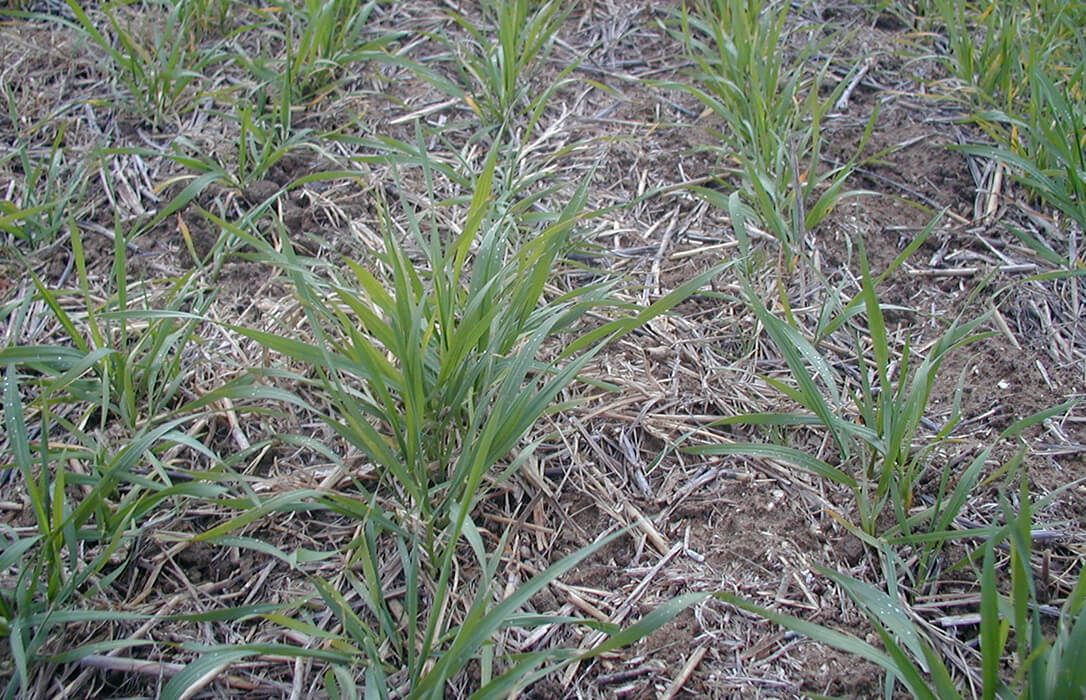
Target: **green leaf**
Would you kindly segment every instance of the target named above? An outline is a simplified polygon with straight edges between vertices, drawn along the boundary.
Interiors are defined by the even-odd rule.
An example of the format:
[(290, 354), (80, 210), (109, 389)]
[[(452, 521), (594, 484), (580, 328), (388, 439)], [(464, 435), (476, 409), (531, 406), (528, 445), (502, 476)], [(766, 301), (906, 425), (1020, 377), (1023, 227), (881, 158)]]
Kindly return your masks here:
[(301, 489), (276, 495), (264, 501), (260, 501), (248, 506), (244, 513), (194, 536), (190, 538), (193, 542), (213, 540), (244, 527), (263, 518), (273, 512), (301, 510), (305, 511), (323, 509), (322, 505), (306, 501), (306, 499), (318, 499), (326, 494), (322, 491), (315, 489)]
[(746, 455), (764, 457), (788, 463), (854, 489), (858, 487), (857, 482), (850, 475), (807, 453), (793, 448), (776, 445), (756, 443), (724, 443), (718, 444), (693, 446), (681, 448), (684, 453), (704, 455)]
[(628, 528), (608, 536), (563, 558), (529, 580), (485, 614), (481, 610), (476, 610), (461, 624), (451, 645), (441, 656), (434, 667), (412, 691), (408, 697), (413, 699), (425, 697), (451, 676), (451, 670), (463, 668), (470, 658), (514, 612), (518, 610), (541, 589), (564, 574), (593, 553), (628, 532)]
[(719, 592), (712, 594), (715, 598), (756, 614), (770, 621), (817, 641), (824, 643), (851, 654), (859, 656), (888, 670), (896, 672), (896, 664), (888, 655), (854, 636), (789, 615), (777, 612), (752, 603), (732, 594)]
[(205, 653), (189, 664), (175, 675), (170, 680), (162, 689), (160, 697), (164, 700), (179, 700), (183, 697), (188, 697), (189, 690), (196, 686), (204, 686), (212, 679), (218, 676), (232, 664), (242, 659), (256, 655), (256, 652), (243, 648), (227, 648)]
[(982, 686), (982, 700), (995, 700), (1000, 683), (999, 675), (1003, 645), (1002, 641), (1001, 626), (998, 604), (998, 592), (996, 580), (994, 560), (994, 538), (989, 538), (985, 545), (983, 567), (981, 573), (981, 617), (980, 640)]

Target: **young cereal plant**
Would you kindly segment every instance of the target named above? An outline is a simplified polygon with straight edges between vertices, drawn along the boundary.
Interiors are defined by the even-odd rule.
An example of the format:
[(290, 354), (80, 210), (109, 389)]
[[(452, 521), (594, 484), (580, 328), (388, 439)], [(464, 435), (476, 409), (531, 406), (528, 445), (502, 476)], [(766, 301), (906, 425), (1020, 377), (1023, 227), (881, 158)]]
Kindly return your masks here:
[(151, 296), (150, 290), (141, 285), (131, 285), (127, 277), (126, 235), (117, 235), (114, 250), (113, 291), (102, 305), (91, 290), (85, 265), (80, 232), (74, 225), (69, 228), (79, 287), (77, 295), (83, 303), (75, 310), (68, 310), (64, 301), (71, 291), (49, 289), (31, 273), (40, 298), (51, 311), (73, 347), (86, 354), (105, 353), (94, 366), (95, 374), (91, 380), (74, 382), (67, 388), (93, 405), (100, 429), (117, 419), (130, 430), (152, 423), (160, 416), (168, 414), (179, 402), (179, 389), (187, 377), (186, 363), (190, 361), (188, 347), (197, 340), (200, 315), (210, 306), (214, 294), (198, 286), (193, 273), (176, 281), (173, 287)]
[(262, 89), (249, 96), (235, 100), (232, 111), (223, 116), (227, 119), (236, 121), (238, 126), (237, 139), (225, 153), (208, 154), (185, 137), (178, 137), (173, 144), (173, 152), (166, 157), (202, 177), (243, 190), (257, 181), (264, 179), (272, 167), (284, 157), (291, 153), (313, 145), (317, 136), (309, 130), (296, 127), (293, 122), (291, 106), (291, 92), (281, 93), (276, 103), (271, 101), (267, 91)]
[[(980, 642), (985, 699), (1000, 697), (1070, 699), (1086, 697), (1086, 566), (1081, 565), (1076, 583), (1060, 608), (1054, 636), (1049, 625), (1042, 625), (1040, 614), (1039, 584), (1034, 575), (1032, 536), (1032, 500), (1028, 478), (1022, 474), (1017, 512), (1004, 496), (1000, 502), (1007, 525), (986, 542), (981, 579), (982, 588)], [(997, 584), (996, 550), (1009, 549), (1010, 586), (1008, 594), (1002, 594)], [(1014, 677), (1007, 684), (1001, 673), (1008, 651), (1011, 630), (1014, 635)]]
[(496, 41), (460, 15), (455, 20), (470, 33), (473, 42), (466, 47), (456, 47), (460, 67), (473, 87), (465, 97), (471, 107), (488, 124), (511, 125), (515, 118), (523, 114), (529, 115), (529, 132), (548, 103), (550, 97), (560, 86), (569, 69), (542, 91), (531, 83), (534, 68), (544, 62), (553, 44), (554, 35), (570, 10), (560, 11), (561, 5), (556, 2), (533, 3), (529, 0), (514, 0), (510, 2), (485, 2), (483, 6), (497, 30)]
[[(1031, 72), (1029, 84), (1032, 95), (1029, 114), (1025, 119), (1012, 118), (1003, 113), (980, 112), (978, 119), (1005, 124), (1012, 135), (999, 146), (967, 145), (957, 148), (972, 155), (1003, 161), (1025, 187), (1076, 225), (1080, 233), (1086, 229), (1086, 104), (1073, 96), (1086, 88), (1086, 64), (1071, 76), (1067, 86), (1058, 86), (1048, 74), (1038, 68)], [(1054, 240), (1013, 229), (1020, 239), (1048, 262), (1069, 270), (1081, 269), (1081, 260), (1074, 258), (1074, 245), (1067, 245), (1070, 235), (1064, 240)]]
[[(136, 303), (142, 294), (125, 280), (125, 236), (118, 236), (115, 291), (104, 304), (88, 278), (79, 231), (73, 226), (70, 233), (78, 283), (77, 290), (49, 289), (30, 271), (36, 288), (4, 309), (11, 338), (20, 338), (46, 314), (66, 336), (65, 342), (48, 345), (14, 344), (0, 349), (3, 404), (2, 468), (25, 495), (34, 528), (0, 527), (0, 632), (9, 646), (13, 672), (2, 693), (5, 698), (26, 697), (36, 675), (58, 662), (57, 647), (67, 625), (83, 622), (120, 622), (138, 617), (120, 609), (115, 582), (128, 571), (127, 549), (150, 519), (166, 517), (185, 500), (226, 497), (222, 460), (190, 432), (222, 399), (282, 398), (270, 391), (235, 381), (191, 399), (184, 389), (197, 362), (198, 331), (210, 297), (191, 276), (178, 280), (158, 309)], [(65, 649), (61, 656), (71, 662), (90, 654), (132, 646), (131, 640), (109, 639), (78, 649)], [(194, 457), (216, 466), (210, 476), (191, 466)], [(41, 305), (47, 312), (32, 314), (32, 308)]]
[(957, 0), (933, 0), (934, 7), (925, 12), (946, 34), (948, 49), (944, 59), (948, 69), (969, 91), (969, 100), (976, 108), (1019, 115), (1034, 107), (1028, 83), (1033, 71), (1042, 71), (1058, 82), (1080, 68), (1084, 42), (1081, 29), (1086, 18), (1086, 9), (1080, 3), (1063, 0), (1043, 0), (1027, 3), (998, 0), (982, 3), (970, 3)]
[(374, 0), (364, 3), (357, 0), (305, 0), (279, 4), (284, 19), (281, 31), (286, 47), (285, 65), (281, 72), (280, 90), (291, 92), (297, 100), (309, 100), (335, 87), (346, 74), (347, 67), (352, 63), (385, 59), (385, 48), (401, 36), (393, 32), (376, 32), (370, 27), (371, 19), (379, 4)]
[(1033, 32), (1025, 22), (1021, 8), (1010, 2), (993, 2), (982, 12), (974, 11), (970, 4), (959, 0), (935, 0), (938, 15), (946, 32), (950, 51), (945, 61), (950, 72), (972, 91), (974, 101), (988, 108), (1007, 109), (1020, 99), (1019, 88), (1023, 42)]
[[(673, 83), (666, 86), (690, 92), (727, 125), (719, 135), (720, 144), (708, 148), (739, 164), (730, 174), (739, 177), (743, 200), (755, 210), (762, 226), (780, 242), (787, 258), (797, 251), (805, 233), (819, 224), (842, 198), (854, 194), (843, 189), (870, 134), (876, 114), (872, 116), (855, 156), (846, 164), (827, 170), (821, 170), (822, 123), (850, 81), (846, 78), (824, 97), (819, 93), (829, 66), (828, 61), (812, 74), (807, 64), (819, 46), (811, 45), (789, 63), (782, 48), (789, 3), (760, 0), (700, 0), (692, 12), (683, 5), (677, 35), (698, 67), (693, 85)], [(725, 206), (719, 191), (700, 187), (697, 193), (719, 206)]]
[[(627, 332), (666, 311), (704, 284), (718, 269), (699, 276), (651, 306), (586, 332), (579, 323), (589, 310), (612, 304), (613, 282), (600, 283), (557, 296), (547, 290), (552, 271), (583, 217), (587, 187), (584, 183), (560, 214), (527, 237), (515, 212), (519, 193), (500, 188), (499, 157), (506, 152), (499, 138), (480, 173), (470, 179), (471, 202), (459, 230), (447, 231), (431, 208), (401, 201), (409, 244), (399, 239), (387, 209), (383, 251), (364, 263), (347, 259), (337, 268), (296, 256), (287, 238), (280, 251), (253, 237), (248, 242), (289, 273), (306, 313), (311, 341), (243, 328), (235, 330), (318, 371), (328, 410), (315, 412), (374, 466), (378, 479), (373, 488), (356, 483), (357, 492), (328, 493), (323, 500), (341, 514), (365, 523), (345, 550), (343, 575), (313, 583), (342, 626), (336, 647), (353, 650), (369, 697), (439, 698), (447, 691), (447, 683), (475, 659), (479, 665), (482, 697), (502, 697), (536, 674), (574, 657), (570, 652), (554, 651), (507, 658), (493, 639), (499, 628), (555, 621), (521, 613), (526, 598), (588, 554), (587, 549), (556, 564), (504, 601), (494, 586), (508, 532), (495, 544), (475, 522), (476, 506), (527, 462), (537, 443), (524, 445), (523, 438), (608, 339)], [(353, 687), (355, 672), (337, 664), (324, 677), (331, 694)], [(436, 174), (421, 143), (406, 163), (423, 168), (431, 202), (438, 200), (432, 185)], [(570, 334), (574, 339), (556, 359), (541, 352), (547, 342)], [(646, 624), (652, 629), (679, 609), (669, 609)], [(389, 578), (387, 566), (391, 559), (399, 573)], [(401, 591), (390, 597), (388, 585)]]
[(194, 43), (210, 38), (221, 38), (226, 36), (230, 29), (230, 16), (237, 0), (169, 0), (178, 8), (181, 18), (181, 23), (187, 30), (191, 39)]
[[(988, 336), (979, 330), (987, 321), (987, 313), (969, 322), (954, 319), (922, 359), (914, 358), (908, 342), (896, 362), (875, 286), (920, 245), (937, 219), (877, 278), (872, 277), (860, 244), (862, 290), (823, 330), (829, 334), (865, 312), (867, 328), (854, 327), (859, 387), (842, 392), (837, 372), (816, 346), (794, 327), (772, 314), (745, 279), (747, 301), (789, 367), (794, 385), (767, 378), (781, 393), (804, 408), (807, 413), (751, 414), (724, 418), (716, 424), (747, 424), (767, 426), (818, 426), (827, 430), (840, 451), (843, 469), (789, 446), (745, 443), (707, 445), (684, 448), (696, 454), (754, 454), (771, 456), (848, 487), (854, 493), (859, 519), (858, 530), (866, 536), (911, 535), (919, 529), (928, 532), (945, 530), (964, 505), (968, 492), (978, 483), (985, 460), (976, 461), (959, 478), (953, 494), (945, 493), (951, 476), (944, 473), (934, 505), (915, 514), (916, 488), (933, 468), (932, 449), (946, 439), (959, 418), (954, 415), (934, 437), (925, 437), (922, 427), (939, 367), (950, 353)], [(741, 240), (745, 240), (746, 213), (733, 196), (732, 218)], [(1039, 414), (1012, 426), (999, 439), (1011, 438), (1048, 415)], [(884, 532), (878, 529), (882, 516), (889, 508), (897, 523)], [(933, 543), (926, 554), (937, 551), (939, 543)], [(843, 393), (851, 400), (851, 410), (847, 409)]]
[[(189, 19), (181, 4), (174, 5), (162, 0), (144, 8), (150, 12), (136, 14), (137, 19), (124, 19), (129, 2), (104, 3), (98, 10), (107, 20), (112, 38), (107, 36), (78, 0), (65, 0), (77, 20), (75, 24), (107, 55), (114, 77), (123, 84), (137, 112), (157, 127), (169, 118), (194, 108), (198, 102), (194, 97), (193, 88), (203, 77), (202, 71), (223, 57), (216, 50), (200, 50), (178, 38), (186, 36)], [(52, 18), (68, 24), (68, 20)]]
[(464, 101), (487, 127), (500, 127), (507, 133), (520, 132), (531, 134), (555, 92), (565, 85), (569, 74), (576, 66), (572, 64), (546, 85), (534, 84), (538, 66), (544, 63), (553, 45), (555, 34), (570, 11), (554, 0), (540, 3), (533, 0), (513, 0), (509, 2), (487, 0), (480, 5), (488, 25), (480, 27), (464, 16), (454, 13), (452, 18), (470, 35), (467, 41), (455, 42), (440, 36), (437, 40), (447, 45), (455, 60), (460, 81), (453, 81), (419, 63), (402, 59), (397, 60), (443, 92)]
[[(43, 152), (32, 147), (21, 133), (15, 135), (16, 145), (8, 157), (0, 160), (0, 167), (16, 165), (21, 169), (21, 177), (17, 176), (11, 191), (12, 200), (0, 200), (0, 230), (33, 249), (53, 243), (63, 232), (66, 222), (81, 215), (80, 208), (88, 180), (86, 159), (72, 157), (64, 146), (67, 123), (61, 122), (48, 150)], [(15, 105), (9, 92), (8, 97), (9, 108), (14, 116)], [(18, 124), (18, 120), (13, 117), (12, 124)]]
[[(249, 97), (237, 100), (232, 111), (225, 114), (224, 118), (238, 121), (237, 141), (222, 152), (208, 153), (182, 135), (174, 139), (171, 152), (164, 155), (189, 172), (177, 176), (167, 184), (187, 182), (186, 186), (149, 221), (143, 225), (142, 230), (150, 230), (187, 205), (213, 184), (223, 185), (243, 192), (255, 183), (266, 178), (275, 164), (288, 155), (303, 150), (311, 150), (332, 159), (320, 146), (321, 135), (297, 127), (292, 120), (292, 93), (279, 93), (277, 101), (272, 102), (268, 92), (262, 88)], [(236, 224), (250, 229), (255, 224), (254, 217), (264, 211), (278, 192), (263, 201), (250, 203), (254, 207)], [(196, 263), (202, 263), (186, 233), (181, 231)], [(327, 179), (335, 174), (318, 173), (302, 179)], [(152, 151), (134, 150), (141, 155), (154, 156)], [(220, 218), (227, 215), (220, 209), (216, 213)], [(226, 225), (223, 229), (228, 234), (232, 228)], [(118, 152), (130, 152), (129, 148)]]
[[(82, 405), (82, 398), (68, 392), (108, 356), (110, 351), (96, 351), (85, 354), (66, 347), (16, 347), (0, 350), (0, 362), (4, 368), (3, 409), (9, 459), (3, 466), (18, 473), (34, 520), (34, 530), (0, 527), (0, 633), (9, 647), (14, 670), (3, 691), (3, 698), (29, 697), (28, 688), (40, 668), (47, 667), (65, 626), (83, 621), (119, 621), (131, 618), (108, 601), (106, 593), (128, 567), (115, 561), (124, 547), (139, 535), (140, 524), (166, 500), (221, 495), (222, 487), (193, 482), (173, 484), (158, 456), (179, 444), (213, 458), (202, 444), (185, 435), (182, 427), (193, 419), (176, 415), (141, 428), (122, 441), (105, 440), (100, 432), (69, 414)], [(84, 651), (83, 655), (131, 645), (125, 640), (113, 640)], [(25, 402), (21, 387), (31, 385), (38, 398)]]
[(1032, 500), (1027, 479), (1023, 478), (1017, 514), (1004, 497), (1000, 499), (1006, 525), (991, 527), (983, 548), (983, 562), (978, 576), (980, 592), (978, 634), (971, 644), (979, 653), (974, 685), (954, 680), (948, 662), (898, 592), (893, 553), (885, 542), (879, 545), (889, 592), (816, 564), (816, 568), (845, 591), (872, 624), (882, 644), (882, 650), (848, 634), (749, 603), (736, 596), (718, 593), (717, 597), (799, 633), (875, 663), (886, 671), (885, 698), (894, 697), (899, 685), (916, 700), (959, 700), (966, 697), (987, 700), (1077, 699), (1086, 694), (1086, 567), (1080, 566), (1075, 583), (1059, 607), (1055, 626), (1041, 622), (1042, 605), (1032, 562)]
[[(1081, 3), (1047, 0), (1029, 3), (991, 2), (979, 7), (949, 0), (935, 0), (936, 14), (948, 36), (950, 51), (946, 59), (950, 71), (969, 88), (974, 120), (998, 145), (964, 145), (955, 148), (976, 156), (1002, 161), (1029, 191), (1083, 229), (1086, 225), (1086, 158), (1083, 153), (1086, 118), (1082, 97), (1086, 82), (1086, 65), (1082, 60), (1086, 45), (1081, 29), (1086, 19), (1086, 10)], [(1078, 265), (1060, 243), (1017, 230), (1013, 231), (1040, 256), (1055, 265), (1073, 269)]]

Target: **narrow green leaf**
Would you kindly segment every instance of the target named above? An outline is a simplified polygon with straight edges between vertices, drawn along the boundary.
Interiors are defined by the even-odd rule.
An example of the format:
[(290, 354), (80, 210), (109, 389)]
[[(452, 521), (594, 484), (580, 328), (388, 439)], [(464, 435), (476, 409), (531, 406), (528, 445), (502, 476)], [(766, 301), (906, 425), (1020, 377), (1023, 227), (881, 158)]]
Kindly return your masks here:
[(812, 639), (829, 645), (872, 662), (892, 672), (896, 672), (896, 664), (889, 656), (871, 645), (853, 636), (790, 615), (779, 613), (752, 603), (732, 594), (720, 592), (712, 594), (715, 598), (756, 614), (768, 620)]
[(807, 453), (793, 448), (776, 445), (756, 443), (723, 443), (719, 444), (693, 446), (681, 448), (684, 453), (704, 455), (747, 455), (764, 457), (788, 463), (854, 489), (858, 487), (857, 482), (846, 473)]
[(982, 700), (995, 700), (999, 682), (999, 673), (1002, 660), (1002, 648), (1000, 628), (1001, 624), (998, 606), (998, 594), (994, 562), (994, 540), (990, 537), (985, 544), (983, 565), (981, 573), (981, 609), (980, 644), (982, 684)]
[(315, 489), (301, 489), (279, 494), (264, 501), (253, 504), (244, 513), (203, 532), (196, 534), (190, 540), (194, 542), (211, 540), (228, 534), (259, 520), (273, 512), (301, 510), (306, 511), (324, 508), (321, 505), (307, 501), (307, 499), (317, 499), (324, 495), (322, 491)]
[(256, 652), (241, 648), (235, 649), (223, 649), (203, 654), (180, 671), (162, 688), (160, 697), (164, 700), (180, 700), (193, 686), (206, 684), (209, 678), (214, 678), (226, 670), (229, 666), (237, 661), (256, 655)]

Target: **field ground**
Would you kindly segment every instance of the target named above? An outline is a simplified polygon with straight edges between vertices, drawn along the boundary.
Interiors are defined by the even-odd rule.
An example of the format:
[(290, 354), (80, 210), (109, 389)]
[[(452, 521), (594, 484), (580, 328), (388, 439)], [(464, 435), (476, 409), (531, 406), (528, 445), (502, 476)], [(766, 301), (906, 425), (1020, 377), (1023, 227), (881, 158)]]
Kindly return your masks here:
[[(474, 4), (431, 1), (339, 4), (367, 14), (361, 33), (309, 61), (284, 61), (306, 36), (289, 6), (202, 2), (206, 26), (167, 24), (169, 2), (86, 7), (85, 23), (63, 1), (33, 4), (0, 19), (4, 107), (0, 112), (0, 297), (6, 437), (0, 440), (0, 575), (7, 640), (0, 673), (24, 697), (154, 697), (187, 664), (234, 647), (242, 652), (194, 671), (195, 697), (313, 697), (374, 680), (370, 651), (388, 662), (379, 682), (404, 697), (414, 682), (403, 646), (358, 632), (425, 618), (441, 584), (427, 579), (413, 604), (408, 561), (449, 574), (442, 626), (468, 621), (489, 561), (492, 605), (568, 554), (630, 527), (529, 597), (524, 613), (584, 617), (598, 625), (505, 626), (433, 693), (465, 697), (504, 668), (501, 654), (563, 648), (588, 651), (604, 639), (605, 623), (626, 627), (682, 594), (723, 592), (884, 646), (870, 620), (826, 569), (889, 593), (944, 662), (967, 698), (982, 684), (980, 628), (983, 545), (1033, 497), (1030, 548), (990, 547), (1001, 593), (1023, 582), (1013, 567), (1031, 568), (1038, 628), (1053, 633), (1086, 557), (1086, 330), (1080, 225), (1016, 179), (1019, 172), (984, 149), (1004, 132), (974, 119), (976, 96), (949, 68), (953, 42), (905, 3), (813, 2), (790, 9), (776, 51), (804, 66), (797, 111), (821, 68), (819, 90), (834, 101), (815, 128), (822, 145), (812, 151), (804, 113), (784, 150), (781, 198), (820, 176), (848, 163), (847, 197), (784, 241), (755, 203), (744, 232), (727, 197), (748, 185), (729, 121), (688, 88), (703, 79), (674, 5), (608, 0), (574, 3), (508, 97), (471, 71), (475, 31), (487, 35), (491, 17)], [(470, 528), (444, 570), (403, 544), (424, 528), (364, 444), (327, 421), (348, 397), (377, 401), (374, 390), (341, 385), (318, 351), (310, 363), (254, 331), (318, 346), (314, 308), (361, 314), (329, 289), (361, 279), (342, 260), (387, 270), (386, 237), (420, 270), (431, 263), (424, 241), (455, 241), (481, 206), (507, 204), (526, 240), (541, 234), (585, 182), (584, 199), (541, 296), (548, 299), (613, 280), (612, 299), (648, 305), (725, 262), (673, 309), (608, 342), (554, 397), (561, 410), (545, 412), (475, 485)], [(520, 690), (520, 697), (873, 697), (882, 693), (883, 669), (718, 598), (700, 598), (634, 643), (572, 663)], [(816, 470), (829, 464), (859, 478), (873, 453), (840, 441), (820, 421), (718, 421), (743, 414), (812, 416), (826, 404), (850, 426), (866, 421), (857, 401), (881, 392), (919, 390), (920, 408), (895, 469), (912, 470), (861, 527), (860, 490)], [(537, 345), (537, 373), (563, 366), (571, 339), (629, 311), (610, 303)], [(921, 538), (923, 518), (969, 478), (939, 546)], [(16, 354), (59, 346), (116, 353), (58, 367)], [(774, 451), (696, 449), (744, 442), (788, 446), (817, 460), (813, 467)], [(792, 350), (827, 403), (801, 401), (802, 377), (780, 344), (803, 338)], [(877, 295), (889, 355), (880, 354), (866, 288)], [(321, 332), (341, 353), (350, 334), (333, 323)], [(833, 181), (813, 182), (799, 218)], [(437, 475), (422, 492), (437, 501), (449, 484)], [(945, 348), (947, 333), (976, 321), (976, 326)], [(1013, 649), (997, 672), (1013, 684)], [(167, 55), (174, 32), (182, 46), (175, 66)], [(473, 242), (463, 269), (482, 267)], [(380, 432), (393, 423), (359, 410)], [(1058, 407), (1019, 431), (1015, 422)], [(408, 364), (384, 341), (388, 362)], [(294, 70), (292, 94), (277, 76)], [(493, 186), (482, 181), (494, 152)]]

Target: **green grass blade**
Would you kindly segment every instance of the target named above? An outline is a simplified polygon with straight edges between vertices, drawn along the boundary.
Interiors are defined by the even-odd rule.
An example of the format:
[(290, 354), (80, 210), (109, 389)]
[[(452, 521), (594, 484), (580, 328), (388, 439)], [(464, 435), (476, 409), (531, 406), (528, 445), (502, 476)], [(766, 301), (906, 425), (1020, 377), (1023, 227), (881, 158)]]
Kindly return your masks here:
[(623, 529), (604, 538), (563, 558), (532, 578), (483, 616), (476, 610), (476, 615), (465, 620), (449, 648), (444, 652), (432, 671), (426, 675), (408, 697), (412, 699), (422, 698), (438, 688), (437, 684), (450, 676), (450, 670), (463, 667), (478, 648), (513, 614), (541, 589), (567, 572), (590, 555), (627, 532)]
[(797, 449), (778, 445), (755, 443), (726, 443), (685, 447), (680, 450), (685, 453), (703, 455), (750, 455), (764, 457), (794, 465), (815, 474), (855, 489), (859, 486), (850, 475), (815, 457)]
[(752, 603), (732, 594), (720, 592), (712, 594), (715, 598), (756, 614), (770, 621), (815, 640), (860, 657), (872, 662), (887, 670), (895, 671), (895, 663), (890, 656), (856, 637), (789, 615), (777, 612)]
[(1003, 645), (998, 604), (998, 594), (994, 561), (994, 541), (990, 537), (985, 545), (983, 566), (981, 573), (981, 617), (980, 640), (982, 688), (982, 700), (995, 700), (998, 686)]
[(205, 685), (221, 673), (232, 664), (243, 659), (256, 655), (256, 652), (241, 648), (227, 648), (203, 654), (172, 677), (162, 689), (160, 697), (164, 700), (180, 700), (184, 697), (189, 697), (190, 688)]

